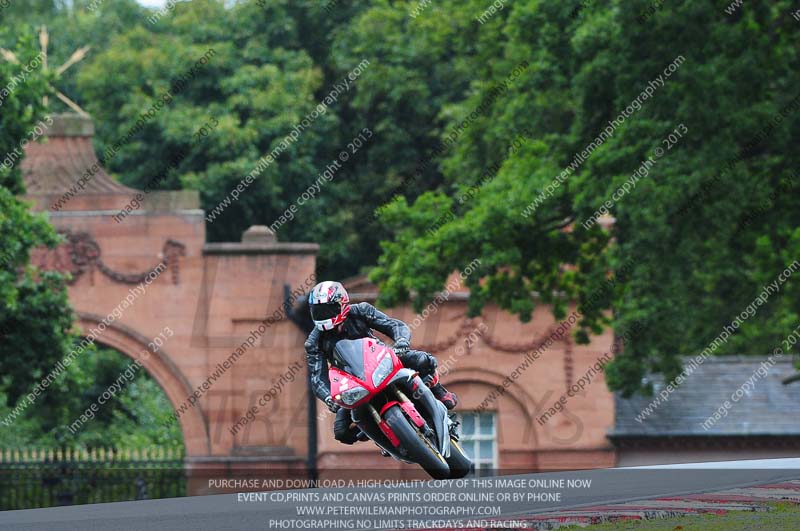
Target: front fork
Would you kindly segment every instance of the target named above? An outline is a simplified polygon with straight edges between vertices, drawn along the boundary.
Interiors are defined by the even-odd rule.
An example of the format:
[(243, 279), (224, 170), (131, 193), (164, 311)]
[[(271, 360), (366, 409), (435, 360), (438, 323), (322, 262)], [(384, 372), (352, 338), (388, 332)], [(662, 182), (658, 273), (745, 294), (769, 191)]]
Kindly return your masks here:
[[(393, 390), (400, 402), (401, 407), (408, 416), (418, 427), (425, 437), (429, 439), (442, 453), (447, 458), (450, 453), (450, 438), (449, 429), (452, 425), (444, 405), (439, 402), (417, 374), (408, 382), (409, 388), (413, 393), (417, 403), (412, 402), (404, 392), (396, 385), (392, 385)], [(438, 434), (436, 429), (432, 428), (426, 419), (430, 419), (434, 424), (441, 429), (442, 433)], [(418, 409), (421, 407), (425, 417), (421, 415)]]
[(393, 389), (400, 402), (400, 406), (412, 422), (422, 431), (423, 435), (430, 439), (434, 437), (435, 433), (425, 420), (417, 410), (413, 403), (400, 389), (393, 385)]
[[(418, 411), (406, 394), (395, 385), (391, 385), (388, 390), (392, 391), (398, 400), (399, 405), (406, 415), (411, 421), (422, 433), (425, 437), (435, 441), (435, 433)], [(399, 447), (400, 442), (382, 417), (383, 410), (379, 411), (371, 404), (366, 404), (367, 411), (374, 422), (380, 429), (382, 433), (392, 444), (395, 448)], [(386, 405), (391, 405), (391, 402)]]
[[(411, 401), (398, 387), (392, 384), (389, 388), (398, 399), (399, 405), (406, 415), (417, 428), (427, 437), (431, 437), (435, 435), (434, 431), (430, 427)], [(371, 404), (367, 404), (367, 409), (374, 422), (380, 427), (382, 432), (392, 443), (395, 447), (399, 446), (399, 442), (381, 415), (387, 407), (394, 404), (389, 401), (380, 412)]]
[[(443, 448), (445, 457), (450, 455), (449, 447), (450, 439), (447, 434), (447, 413), (443, 405), (434, 398), (427, 386), (419, 397), (419, 407), (423, 408), (424, 413), (435, 422), (442, 422), (444, 430), (442, 440), (437, 443), (437, 432), (431, 427), (405, 392), (396, 384), (391, 384), (386, 390), (388, 395), (397, 398), (396, 404), (400, 406), (408, 417), (437, 448)], [(354, 418), (362, 430), (372, 439), (392, 454), (397, 452), (404, 453), (399, 446), (400, 442), (381, 416), (384, 410), (378, 411), (371, 403), (366, 405), (360, 410), (374, 422), (365, 422), (366, 418), (356, 419), (357, 415), (354, 411)], [(415, 393), (419, 391), (421, 386), (425, 385), (419, 377), (415, 377), (409, 381), (409, 390)]]

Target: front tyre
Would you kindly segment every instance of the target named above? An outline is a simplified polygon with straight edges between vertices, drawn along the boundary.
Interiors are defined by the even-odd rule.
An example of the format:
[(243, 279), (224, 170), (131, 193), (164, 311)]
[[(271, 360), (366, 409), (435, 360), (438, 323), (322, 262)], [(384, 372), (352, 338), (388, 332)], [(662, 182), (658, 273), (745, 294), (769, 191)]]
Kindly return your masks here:
[(395, 405), (389, 408), (384, 414), (384, 418), (387, 423), (399, 440), (402, 448), (406, 450), (408, 458), (421, 466), (433, 479), (446, 479), (450, 477), (450, 469), (448, 463), (431, 442), (408, 420), (399, 406)]
[(464, 477), (474, 471), (474, 464), (466, 455), (463, 450), (455, 439), (451, 437), (450, 448), (451, 448), (450, 455), (451, 456), (446, 459), (450, 469), (449, 479), (459, 479)]

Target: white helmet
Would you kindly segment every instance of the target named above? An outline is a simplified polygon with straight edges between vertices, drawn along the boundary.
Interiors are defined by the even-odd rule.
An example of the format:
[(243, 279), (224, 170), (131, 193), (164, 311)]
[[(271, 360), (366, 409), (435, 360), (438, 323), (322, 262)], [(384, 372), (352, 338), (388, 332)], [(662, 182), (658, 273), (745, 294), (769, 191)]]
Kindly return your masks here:
[(333, 281), (323, 281), (315, 286), (309, 295), (309, 304), (311, 316), (317, 328), (322, 331), (331, 330), (338, 325), (343, 323), (350, 310), (349, 297), (347, 292), (341, 283)]

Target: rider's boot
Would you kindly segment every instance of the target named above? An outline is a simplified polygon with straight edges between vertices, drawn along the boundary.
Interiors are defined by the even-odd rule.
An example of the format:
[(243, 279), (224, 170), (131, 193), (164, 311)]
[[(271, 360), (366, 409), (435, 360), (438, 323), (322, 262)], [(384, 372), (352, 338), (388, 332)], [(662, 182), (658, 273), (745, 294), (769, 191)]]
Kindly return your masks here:
[(445, 405), (448, 410), (452, 410), (457, 406), (458, 402), (456, 394), (448, 391), (439, 381), (438, 373), (434, 373), (434, 375), (425, 379), (425, 382), (429, 387), (436, 398)]
[(430, 388), (435, 397), (441, 401), (445, 406), (449, 410), (453, 410), (457, 406), (458, 402), (457, 395), (454, 393), (449, 391), (440, 384), (436, 384)]

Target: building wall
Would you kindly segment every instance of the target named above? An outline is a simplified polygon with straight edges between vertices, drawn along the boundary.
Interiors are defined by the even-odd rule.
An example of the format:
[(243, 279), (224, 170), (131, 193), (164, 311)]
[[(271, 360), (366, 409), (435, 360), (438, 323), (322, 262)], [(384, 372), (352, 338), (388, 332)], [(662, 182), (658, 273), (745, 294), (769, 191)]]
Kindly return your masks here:
[[(314, 282), (316, 245), (256, 241), (221, 244), (205, 244), (205, 222), (202, 211), (139, 212), (117, 223), (111, 218), (112, 210), (50, 213), (51, 220), (59, 232), (78, 239), (53, 251), (39, 250), (33, 261), (44, 268), (73, 272), (75, 276), (68, 293), (84, 336), (92, 329), (100, 330), (96, 342), (116, 349), (133, 359), (145, 360), (142, 366), (158, 381), (175, 408), (188, 407), (179, 419), (186, 446), (188, 465), (195, 475), (190, 492), (207, 493), (207, 478), (219, 474), (248, 474), (255, 470), (282, 477), (305, 477), (308, 448), (306, 370), (303, 348), (304, 334), (288, 319), (284, 308), (285, 286), (298, 293), (308, 291)], [(253, 405), (259, 409), (253, 420), (234, 430), (235, 424)], [(132, 276), (161, 269), (150, 284), (140, 285)], [(156, 352), (147, 344), (169, 328), (169, 336)], [(223, 365), (243, 345), (247, 348), (228, 368)], [(112, 321), (107, 327), (100, 327), (103, 319)], [(267, 316), (273, 316), (274, 322), (264, 323)]]
[[(69, 241), (55, 250), (38, 250), (32, 261), (45, 268), (72, 272), (69, 296), (78, 316), (77, 325), (86, 336), (98, 330), (97, 341), (139, 361), (161, 386), (178, 412), (192, 474), (191, 493), (209, 493), (209, 476), (254, 473), (284, 477), (306, 477), (310, 435), (303, 332), (286, 316), (285, 287), (297, 294), (308, 292), (315, 282), (317, 244), (281, 243), (264, 227), (246, 230), (241, 242), (206, 244), (205, 218), (195, 191), (143, 193), (115, 182), (100, 166), (92, 149), (93, 124), (86, 117), (71, 114), (55, 116), (46, 143), (29, 143), (22, 169), (34, 209), (47, 212), (54, 225)], [(589, 346), (573, 346), (568, 333), (504, 386), (505, 379), (557, 326), (548, 308), (541, 305), (527, 324), (489, 305), (478, 319), (466, 317), (466, 292), (459, 287), (418, 316), (407, 306), (387, 310), (413, 326), (413, 347), (434, 353), (440, 360), (444, 383), (460, 395), (462, 413), (482, 409), (496, 421), (492, 464), (509, 471), (607, 466), (615, 461), (604, 434), (613, 423), (613, 402), (600, 375), (568, 402), (564, 410), (544, 424), (536, 419), (612, 345), (611, 332), (595, 338)], [(387, 461), (368, 443), (346, 448), (332, 440), (332, 418), (320, 404), (317, 420), (320, 475), (393, 468), (400, 476), (416, 473), (416, 469)], [(362, 280), (349, 284), (354, 300), (375, 301), (375, 287)], [(150, 344), (158, 336), (167, 337), (159, 348)], [(153, 280), (139, 285), (149, 272)], [(486, 398), (502, 389), (496, 400)]]
[[(54, 225), (69, 241), (54, 251), (40, 250), (33, 259), (40, 267), (72, 272), (69, 295), (84, 335), (97, 334), (97, 341), (140, 361), (161, 386), (179, 414), (190, 469), (196, 472), (191, 492), (206, 493), (205, 475), (259, 472), (281, 476), (304, 476), (310, 452), (309, 400), (303, 343), (306, 335), (287, 316), (285, 287), (296, 294), (307, 293), (314, 284), (317, 244), (281, 243), (266, 228), (250, 228), (240, 242), (206, 244), (206, 221), (195, 191), (143, 193), (117, 183), (101, 169), (92, 148), (92, 121), (77, 115), (58, 115), (49, 130), (47, 143), (28, 145), (22, 170), (35, 210), (47, 211)], [(528, 324), (489, 305), (479, 318), (466, 317), (466, 291), (459, 286), (417, 316), (408, 305), (387, 310), (413, 327), (413, 347), (434, 353), (440, 360), (443, 382), (460, 396), (462, 413), (481, 410), (495, 421), (490, 446), (474, 445), (487, 451), (490, 464), (509, 471), (607, 466), (615, 460), (604, 434), (613, 422), (613, 402), (600, 375), (567, 402), (563, 410), (544, 423), (537, 419), (612, 345), (611, 332), (595, 338), (589, 346), (573, 345), (568, 331), (525, 368), (520, 365), (558, 326), (547, 307), (540, 306)], [(332, 440), (331, 416), (318, 407), (318, 463), (322, 477), (342, 471), (393, 468), (402, 476), (417, 470), (387, 461), (368, 443), (346, 448)], [(361, 279), (349, 284), (354, 300), (375, 301), (375, 287)], [(159, 348), (149, 344), (158, 336), (167, 337)]]
[[(79, 246), (95, 245), (93, 259), (70, 287), (70, 297), (86, 333), (124, 301), (138, 284), (121, 281), (119, 276), (147, 272), (163, 261), (168, 266), (97, 340), (137, 359), (146, 350), (147, 343), (168, 327), (174, 333), (146, 367), (162, 386), (176, 409), (189, 402), (192, 393), (201, 388), (199, 400), (180, 417), (190, 465), (198, 469), (195, 492), (203, 492), (208, 469), (246, 474), (257, 465), (277, 475), (304, 476), (308, 449), (307, 390), (303, 343), (305, 335), (282, 311), (286, 284), (298, 293), (307, 292), (315, 282), (315, 246), (269, 242), (206, 244), (204, 218), (200, 210), (138, 212), (117, 223), (110, 218), (112, 211), (74, 211), (50, 215), (59, 231), (85, 235)], [(574, 345), (567, 332), (525, 367), (525, 360), (558, 326), (548, 307), (539, 306), (528, 324), (489, 304), (478, 318), (467, 318), (466, 292), (461, 290), (420, 316), (407, 305), (386, 311), (413, 326), (412, 346), (434, 353), (440, 361), (443, 382), (460, 396), (460, 413), (481, 410), (495, 417), (495, 465), (507, 472), (613, 466), (615, 456), (605, 436), (613, 421), (613, 400), (600, 373), (576, 395), (568, 398), (562, 411), (543, 422), (539, 418), (612, 347), (612, 332), (595, 337), (589, 346)], [(391, 468), (400, 477), (414, 477), (419, 471), (381, 457), (371, 443), (344, 447), (332, 438), (332, 417), (319, 403), (318, 428), (318, 461), (321, 477), (341, 475), (345, 471), (375, 470), (378, 477)], [(277, 316), (232, 367), (222, 372), (206, 390), (202, 386), (269, 315)], [(75, 268), (67, 249), (40, 254), (36, 259), (45, 267)], [(354, 299), (375, 301), (374, 286), (371, 292), (354, 293)], [(252, 420), (240, 421), (253, 406)], [(507, 379), (517, 369), (514, 381)]]
[[(431, 313), (412, 331), (412, 347), (431, 352), (437, 356), (442, 370), (442, 382), (459, 396), (459, 412), (484, 411), (496, 417), (497, 464), (504, 472), (603, 467), (615, 465), (614, 452), (605, 435), (613, 423), (613, 398), (601, 374), (573, 397), (568, 398), (563, 411), (542, 424), (536, 419), (550, 407), (602, 356), (610, 351), (613, 339), (612, 331), (594, 337), (590, 345), (578, 346), (568, 339), (556, 342), (523, 370), (497, 399), (487, 400), (524, 361), (526, 355), (537, 347), (558, 325), (547, 306), (538, 306), (530, 323), (525, 323), (492, 305), (487, 306), (480, 317), (467, 319), (466, 293), (457, 293)], [(390, 469), (399, 477), (416, 476), (414, 469), (382, 457), (372, 444), (341, 445), (332, 438), (332, 414), (323, 411), (317, 422), (320, 434), (319, 461), (322, 477), (339, 476), (349, 470), (378, 470), (377, 476)], [(417, 316), (409, 306), (385, 310), (389, 314), (413, 325)], [(357, 300), (374, 300), (374, 293), (355, 293)]]

